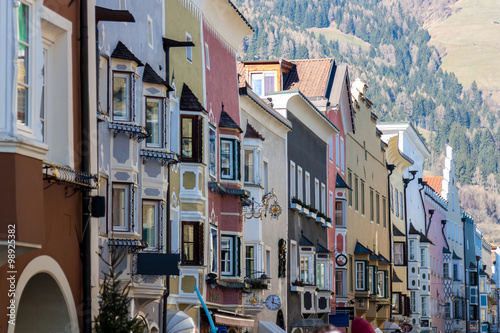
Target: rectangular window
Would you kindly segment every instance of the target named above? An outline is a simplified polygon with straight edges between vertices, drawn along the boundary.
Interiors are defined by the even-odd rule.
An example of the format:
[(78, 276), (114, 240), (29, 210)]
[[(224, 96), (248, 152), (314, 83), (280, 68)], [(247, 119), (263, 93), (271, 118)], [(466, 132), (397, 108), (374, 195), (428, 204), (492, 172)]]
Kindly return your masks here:
[(114, 231), (130, 231), (130, 209), (133, 209), (129, 206), (130, 204), (130, 184), (112, 184), (112, 223)]
[(374, 220), (374, 193), (373, 189), (370, 188), (370, 193), (369, 197), (370, 205), (370, 221), (373, 222)]
[[(187, 46), (186, 49), (186, 60), (191, 63), (192, 61), (192, 47)], [(186, 41), (191, 43), (192, 39), (191, 35), (186, 32)]]
[(400, 215), (401, 219), (404, 219), (404, 207), (403, 194), (404, 193), (400, 192)]
[(448, 279), (449, 277), (449, 264), (447, 263), (443, 263), (443, 277), (444, 279)]
[(348, 259), (349, 265), (349, 291), (351, 291), (352, 292), (354, 288), (354, 274), (353, 259), (352, 255), (349, 255), (349, 261)]
[(309, 261), (310, 257), (301, 255), (300, 258), (300, 278), (303, 283), (310, 283), (309, 265), (310, 265)]
[(398, 189), (395, 189), (395, 215), (399, 217), (399, 200)]
[(416, 296), (416, 292), (415, 291), (411, 291), (410, 294), (410, 307), (411, 313), (417, 313), (417, 306), (416, 302), (417, 302)]
[(453, 267), (453, 280), (458, 281), (459, 279), (458, 264), (454, 264)]
[(184, 161), (195, 162), (202, 163), (202, 149), (203, 127), (203, 120), (201, 117), (192, 115), (181, 115), (181, 159)]
[(340, 140), (340, 157), (341, 155), (340, 161), (341, 169), (341, 173), (343, 173), (345, 172), (344, 155), (344, 138), (341, 137)]
[(253, 90), (258, 96), (262, 97), (268, 94), (277, 90), (276, 83), (276, 72), (266, 72), (262, 73), (251, 73), (251, 85)]
[(233, 269), (234, 251), (234, 237), (221, 237), (221, 275), (228, 275), (232, 276), (234, 273)]
[(378, 288), (377, 292), (378, 296), (383, 298), (386, 297), (386, 272), (384, 271), (378, 271), (377, 281), (378, 287)]
[(376, 288), (376, 275), (374, 275), (376, 271), (374, 266), (369, 266), (368, 271), (367, 282), (369, 294), (375, 294)]
[(409, 243), (409, 260), (414, 261), (416, 261), (415, 245), (415, 241), (414, 240), (410, 240)]
[(164, 103), (164, 99), (160, 98), (154, 98), (146, 97), (146, 129), (149, 135), (146, 140), (146, 145), (150, 147), (163, 147), (163, 137), (164, 125), (163, 123), (164, 115), (163, 107)]
[(357, 212), (359, 208), (359, 179), (355, 174), (354, 179), (354, 194), (353, 192), (354, 198), (354, 207)]
[(304, 192), (303, 189), (303, 174), (302, 169), (299, 165), (297, 168), (297, 196), (300, 201), (303, 201)]
[(394, 212), (394, 189), (392, 184), (390, 187), (390, 199), (391, 211)]
[(336, 226), (344, 226), (343, 221), (343, 203), (340, 201), (336, 201), (335, 206), (336, 204), (335, 218), (335, 222)]
[(269, 191), (269, 167), (267, 162), (263, 162), (263, 177), (262, 184), (264, 189), (264, 193), (268, 193)]
[(244, 158), (245, 158), (244, 173), (244, 181), (247, 183), (255, 184), (254, 171), (254, 150), (252, 149), (245, 149)]
[(216, 140), (217, 142), (216, 133), (216, 129), (211, 126), (209, 128), (209, 168), (210, 176), (214, 179), (218, 178), (217, 177), (217, 170), (216, 155), (217, 157), (216, 148)]
[(365, 290), (365, 277), (366, 273), (365, 268), (365, 262), (363, 261), (356, 261), (356, 290)]
[(184, 221), (182, 224), (182, 263), (185, 265), (202, 265), (203, 257), (201, 252), (203, 248), (203, 243), (200, 243), (200, 236), (204, 233), (200, 232), (203, 228), (203, 224), (196, 222), (188, 222)]
[(405, 243), (401, 242), (395, 242), (394, 245), (394, 264), (397, 266), (403, 266), (405, 265), (404, 252), (404, 247)]
[(340, 138), (339, 134), (336, 134), (335, 141), (336, 139), (336, 166), (338, 170), (340, 166), (340, 147), (339, 149), (340, 142)]
[(253, 246), (246, 246), (245, 249), (245, 277), (252, 278), (254, 278), (253, 274), (256, 272), (255, 265), (255, 246), (251, 245)]
[(329, 159), (332, 164), (333, 162), (333, 154), (334, 150), (333, 143), (333, 137), (330, 137), (328, 146), (329, 152)]
[(159, 234), (159, 223), (160, 225), (159, 216), (160, 216), (159, 212), (160, 206), (158, 201), (148, 201), (144, 200), (142, 207), (142, 239), (148, 243), (148, 247), (153, 248), (158, 248), (159, 244), (158, 238)]
[(213, 228), (210, 228), (210, 268), (211, 272), (216, 273), (218, 272), (218, 233), (217, 229)]
[(451, 304), (449, 303), (445, 303), (444, 313), (444, 317), (447, 319), (450, 319), (451, 317)]
[(40, 108), (40, 115), (41, 129), (42, 141), (46, 143), (47, 141), (47, 116), (46, 111), (48, 111), (47, 102), (47, 86), (46, 84), (47, 80), (47, 76), (49, 72), (48, 66), (48, 62), (49, 62), (47, 58), (48, 54), (48, 50), (44, 48), (43, 53), (44, 64), (42, 70), (42, 77), (43, 75), (42, 84), (42, 92)]
[(427, 297), (421, 297), (422, 307), (422, 314), (421, 312), (422, 317), (428, 317), (427, 304)]
[(311, 205), (311, 191), (310, 174), (307, 172), (305, 172), (305, 204), (307, 205)]
[(380, 197), (379, 193), (376, 193), (375, 200), (375, 204), (376, 218), (376, 222), (379, 226), (380, 224)]
[(153, 33), (153, 24), (152, 19), (148, 17), (147, 28), (148, 41), (148, 45), (152, 48), (154, 48), (153, 39), (154, 34)]
[(221, 159), (220, 163), (221, 173), (221, 178), (229, 180), (239, 180), (239, 150), (240, 152), (239, 143), (237, 140), (225, 139), (220, 139), (220, 151)]
[(206, 68), (209, 69), (210, 69), (210, 60), (209, 51), (209, 47), (207, 43), (205, 43), (205, 58)]
[(327, 286), (326, 285), (325, 277), (327, 266), (325, 262), (318, 262), (316, 266), (316, 286), (321, 290), (325, 290)]
[(113, 120), (124, 121), (131, 121), (131, 107), (133, 99), (132, 92), (132, 83), (133, 85), (132, 73), (120, 72), (113, 72)]
[(349, 189), (348, 194), (348, 203), (351, 208), (352, 206), (352, 173), (349, 171), (348, 170), (347, 179)]
[(271, 252), (270, 250), (266, 250), (266, 269), (265, 271), (268, 277), (269, 276), (270, 278), (271, 274)]
[(427, 267), (427, 263), (426, 252), (425, 248), (421, 248), (421, 262), (420, 260), (421, 267)]
[(297, 280), (297, 270), (298, 266), (297, 255), (297, 247), (296, 243), (291, 241), (290, 244), (290, 277), (292, 282)]
[(338, 296), (343, 296), (345, 295), (344, 284), (344, 278), (343, 271), (336, 271), (335, 274), (335, 285), (336, 289), (335, 289), (337, 297)]
[(488, 310), (484, 309), (481, 309), (480, 311), (481, 315), (480, 315), (481, 317), (480, 318), (481, 322), (486, 322), (486, 316), (487, 312), (486, 311)]
[(365, 215), (365, 182), (363, 181), (361, 181), (360, 193), (361, 199), (361, 214), (364, 215)]
[(393, 292), (392, 295), (392, 309), (393, 313), (400, 314), (401, 314), (402, 307), (401, 306), (401, 295), (402, 294)]
[(291, 161), (290, 162), (290, 197), (292, 198), (296, 197), (296, 184), (295, 163)]
[(26, 126), (30, 125), (28, 121), (29, 117), (29, 101), (31, 77), (30, 76), (30, 45), (31, 41), (30, 30), (30, 7), (24, 3), (20, 3), (18, 10), (18, 27), (19, 37), (17, 57), (18, 72), (17, 79), (17, 122)]
[(328, 216), (332, 219), (331, 220), (336, 222), (336, 209), (334, 212), (334, 195), (332, 191), (329, 191), (329, 212)]

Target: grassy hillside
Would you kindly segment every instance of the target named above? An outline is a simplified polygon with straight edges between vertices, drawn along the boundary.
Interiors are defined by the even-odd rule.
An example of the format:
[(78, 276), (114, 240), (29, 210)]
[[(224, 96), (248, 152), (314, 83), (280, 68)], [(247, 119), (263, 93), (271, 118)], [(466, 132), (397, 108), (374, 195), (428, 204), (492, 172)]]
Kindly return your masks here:
[(457, 10), (449, 17), (443, 21), (429, 23), (427, 27), (431, 37), (430, 43), (441, 50), (446, 50), (442, 55), (442, 69), (454, 72), (460, 82), (468, 87), (475, 80), (480, 88), (489, 94), (496, 102), (500, 104), (500, 57), (500, 24), (494, 22), (500, 23), (500, 0), (461, 0), (453, 5)]

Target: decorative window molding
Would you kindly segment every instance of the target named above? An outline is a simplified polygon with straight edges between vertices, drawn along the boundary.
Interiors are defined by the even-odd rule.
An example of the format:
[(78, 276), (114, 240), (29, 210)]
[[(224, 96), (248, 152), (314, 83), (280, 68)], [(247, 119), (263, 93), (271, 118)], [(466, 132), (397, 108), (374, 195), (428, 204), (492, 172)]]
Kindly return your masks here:
[(137, 125), (129, 123), (109, 122), (108, 127), (115, 137), (119, 133), (126, 133), (131, 139), (135, 139), (139, 142), (147, 138), (148, 137), (148, 133), (144, 126)]
[(153, 159), (156, 160), (163, 166), (176, 163), (179, 161), (179, 155), (175, 153), (168, 151), (161, 150), (145, 149), (141, 149), (140, 151), (140, 155), (142, 159), (144, 164), (149, 160)]
[(135, 122), (135, 73), (126, 71), (112, 71), (112, 117), (113, 121), (123, 121), (128, 122), (130, 121)]

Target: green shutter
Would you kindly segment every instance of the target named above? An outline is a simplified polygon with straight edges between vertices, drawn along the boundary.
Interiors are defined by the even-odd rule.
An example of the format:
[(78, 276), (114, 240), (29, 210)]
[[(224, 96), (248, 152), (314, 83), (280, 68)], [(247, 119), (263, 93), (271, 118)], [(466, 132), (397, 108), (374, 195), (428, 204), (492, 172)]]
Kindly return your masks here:
[(235, 155), (235, 161), (234, 159), (235, 167), (234, 166), (235, 173), (235, 180), (239, 180), (238, 181), (241, 179), (240, 168), (241, 159), (240, 156), (241, 143), (239, 141), (235, 140), (234, 148), (235, 150), (234, 157)]
[(368, 281), (369, 283), (369, 277), (368, 279), (369, 273), (369, 261), (364, 260), (365, 266), (365, 275), (364, 279), (365, 283), (365, 290), (368, 291), (370, 287)]

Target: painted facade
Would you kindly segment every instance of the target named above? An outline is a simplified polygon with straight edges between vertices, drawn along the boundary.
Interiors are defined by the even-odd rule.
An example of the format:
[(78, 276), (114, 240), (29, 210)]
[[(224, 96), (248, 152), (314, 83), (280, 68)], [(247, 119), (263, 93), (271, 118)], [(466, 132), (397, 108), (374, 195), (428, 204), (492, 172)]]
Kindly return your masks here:
[(349, 255), (348, 262), (348, 296), (355, 309), (355, 315), (366, 319), (375, 327), (383, 327), (384, 323), (389, 320), (391, 312), (389, 281), (390, 272), (392, 268), (390, 261), (390, 234), (388, 224), (388, 183), (385, 154), (386, 144), (381, 141), (381, 133), (376, 127), (377, 118), (372, 109), (372, 104), (366, 96), (367, 85), (358, 79), (352, 83), (351, 88), (355, 113), (355, 132), (346, 134), (346, 152), (347, 184), (352, 190), (348, 197), (347, 220), (347, 247)]

